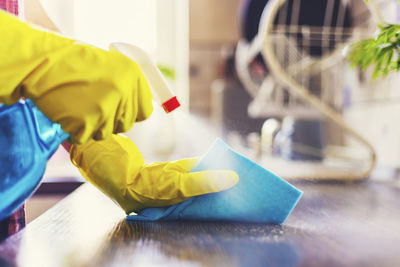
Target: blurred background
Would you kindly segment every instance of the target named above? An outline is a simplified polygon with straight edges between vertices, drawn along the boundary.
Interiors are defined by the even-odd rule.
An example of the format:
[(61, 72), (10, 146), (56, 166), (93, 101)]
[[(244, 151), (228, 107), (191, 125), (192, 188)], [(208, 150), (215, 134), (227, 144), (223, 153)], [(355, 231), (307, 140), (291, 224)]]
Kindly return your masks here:
[[(112, 1), (100, 0), (41, 0), (45, 10), (63, 34), (107, 50), (111, 42), (124, 42), (134, 44), (146, 50), (158, 65), (173, 72), (167, 79), (182, 104), (181, 112), (165, 115), (157, 104), (150, 119), (136, 125), (127, 135), (137, 144), (147, 162), (175, 159), (202, 155), (216, 138), (220, 137), (235, 149), (286, 179), (310, 179), (359, 180), (367, 176), (397, 181), (400, 159), (400, 107), (399, 74), (393, 73), (384, 78), (373, 80), (370, 71), (363, 72), (356, 68), (351, 69), (345, 57), (345, 51), (350, 43), (373, 35), (377, 28), (371, 12), (362, 0), (290, 0), (286, 1), (250, 0), (116, 0)], [(32, 220), (83, 182), (79, 173), (69, 161), (67, 153), (60, 149), (49, 162), (43, 185), (27, 205), (28, 221)], [(387, 22), (400, 23), (400, 4), (395, 0), (375, 1)], [(273, 70), (273, 62), (279, 64), (285, 75), (325, 107), (325, 113), (288, 85)], [(261, 16), (267, 4), (277, 9), (267, 15)], [(326, 108), (338, 118), (339, 123), (326, 116)], [(348, 126), (366, 139), (362, 139), (347, 130)], [(378, 163), (370, 176), (370, 170), (374, 165), (374, 152)], [(268, 42), (272, 45), (267, 49), (264, 42)], [(265, 32), (268, 25), (270, 32)]]

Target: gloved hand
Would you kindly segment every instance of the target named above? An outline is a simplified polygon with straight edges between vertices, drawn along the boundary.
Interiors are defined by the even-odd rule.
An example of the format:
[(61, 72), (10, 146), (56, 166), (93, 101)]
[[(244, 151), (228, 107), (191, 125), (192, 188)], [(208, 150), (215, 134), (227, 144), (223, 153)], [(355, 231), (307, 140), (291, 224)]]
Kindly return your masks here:
[(116, 52), (105, 51), (91, 46), (77, 43), (73, 40), (59, 36), (55, 34), (35, 29), (0, 10), (0, 102), (12, 105), (22, 97), (32, 99), (39, 109), (54, 122), (60, 123), (64, 131), (70, 134), (72, 142), (83, 143), (90, 139), (102, 139), (114, 133), (128, 131), (135, 121), (145, 120), (152, 113), (152, 95), (146, 80), (137, 64), (130, 59)]
[(239, 181), (236, 173), (232, 171), (206, 171), (189, 173), (199, 159), (186, 159), (170, 162), (146, 164), (136, 146), (129, 138), (118, 135), (113, 135), (104, 140), (98, 141), (90, 141), (82, 145), (73, 145), (70, 152), (71, 160), (75, 166), (77, 166), (84, 177), (121, 206), (127, 213), (138, 212), (147, 207), (159, 207), (172, 205), (183, 201), (193, 196), (221, 191), (232, 187)]

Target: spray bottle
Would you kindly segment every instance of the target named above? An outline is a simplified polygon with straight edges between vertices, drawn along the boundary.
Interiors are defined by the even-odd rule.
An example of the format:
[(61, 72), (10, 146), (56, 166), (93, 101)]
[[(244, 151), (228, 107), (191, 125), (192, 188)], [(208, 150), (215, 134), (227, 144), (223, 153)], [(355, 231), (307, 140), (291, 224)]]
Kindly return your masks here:
[(47, 161), (53, 154), (61, 143), (70, 136), (63, 131), (60, 125), (49, 120), (34, 104), (30, 99), (20, 101), (12, 106), (0, 105), (0, 221), (9, 216), (24, 202), (24, 200), (31, 196), (40, 183), (45, 170)]
[[(0, 104), (0, 221), (11, 215), (26, 199), (30, 197), (39, 185), (45, 171), (47, 162), (57, 149), (69, 136), (69, 135), (62, 130), (61, 125), (53, 122), (44, 115), (34, 104), (30, 99), (20, 101), (12, 106), (8, 106)], [(169, 88), (163, 76), (147, 54), (142, 50), (134, 46), (120, 43), (112, 44), (110, 49), (120, 52), (131, 58), (140, 66), (154, 93), (160, 102), (166, 113), (173, 111), (180, 105), (176, 97)]]
[[(110, 45), (110, 50), (119, 52), (133, 60), (139, 65), (151, 88), (154, 98), (167, 114), (167, 116), (163, 116), (163, 112), (159, 109), (154, 109), (153, 114), (145, 123), (138, 124), (135, 131), (128, 133), (129, 137), (135, 140), (142, 140), (138, 145), (144, 157), (149, 159), (161, 161), (166, 160), (175, 150), (177, 145), (176, 134), (176, 124), (175, 117), (168, 114), (180, 106), (180, 104), (172, 91), (169, 87), (167, 82), (162, 74), (149, 55), (143, 50), (136, 46), (124, 43), (114, 43)], [(161, 131), (163, 138), (158, 138)]]
[(143, 50), (136, 46), (124, 43), (114, 43), (110, 45), (110, 50), (119, 52), (130, 58), (134, 61), (140, 66), (142, 71), (146, 78), (153, 92), (158, 100), (167, 114), (171, 112), (180, 106), (180, 104), (173, 92), (170, 89), (164, 77), (154, 63), (147, 53)]

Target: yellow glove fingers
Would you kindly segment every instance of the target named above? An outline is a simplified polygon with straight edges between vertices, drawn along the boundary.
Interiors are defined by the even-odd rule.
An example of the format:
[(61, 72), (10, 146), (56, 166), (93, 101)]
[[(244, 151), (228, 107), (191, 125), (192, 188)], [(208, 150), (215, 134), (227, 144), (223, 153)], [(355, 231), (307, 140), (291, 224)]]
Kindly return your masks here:
[(238, 183), (239, 179), (238, 175), (234, 171), (222, 170), (214, 170), (212, 171), (205, 171), (190, 173), (186, 173), (181, 181), (180, 190), (183, 196), (188, 197), (217, 192), (222, 191), (228, 189), (232, 187)]
[(200, 158), (188, 158), (170, 162), (158, 162), (151, 164), (147, 164), (143, 166), (133, 179), (131, 184), (129, 184), (129, 189), (144, 197), (151, 199), (158, 199), (169, 200), (184, 196), (179, 191), (180, 182), (182, 175), (191, 171)]
[(194, 157), (192, 158), (187, 158), (175, 161), (168, 162), (167, 161), (168, 165), (167, 169), (170, 171), (176, 171), (184, 173), (190, 172), (195, 166), (198, 163), (200, 159), (199, 157)]
[(147, 207), (159, 207), (172, 205), (183, 201), (190, 197), (229, 189), (237, 183), (239, 178), (235, 172), (224, 170), (214, 170), (189, 173), (198, 162), (198, 158), (185, 159), (177, 161), (157, 163), (146, 165), (138, 149), (130, 139), (119, 135), (113, 135), (104, 140), (98, 141), (92, 140), (82, 145), (73, 145), (71, 151), (71, 160), (79, 169), (84, 177), (121, 206), (126, 212), (139, 211)]
[(200, 158), (188, 158), (169, 163), (166, 168), (169, 172), (173, 171), (178, 172), (174, 182), (174, 186), (175, 192), (172, 189), (171, 193), (174, 193), (170, 196), (188, 198), (194, 196), (217, 192), (228, 189), (236, 185), (239, 180), (238, 176), (235, 172), (227, 170), (218, 170), (195, 172), (190, 172), (195, 166), (199, 162)]
[[(217, 192), (231, 188), (238, 182), (238, 175), (232, 171), (204, 171), (192, 173), (184, 173), (177, 171), (162, 171), (161, 177), (156, 175), (164, 168), (170, 164), (166, 163), (153, 164), (142, 169), (132, 184), (128, 185), (125, 200), (119, 203), (122, 208), (128, 213), (133, 211), (138, 212), (147, 207), (160, 207), (173, 205), (184, 201), (193, 196)], [(197, 160), (190, 160), (187, 162), (197, 162)]]
[[(72, 142), (75, 143), (84, 143), (92, 138), (97, 139), (103, 139), (113, 133), (113, 122), (116, 115), (115, 110), (111, 109), (106, 110), (101, 106), (108, 105), (110, 107), (117, 105), (120, 100), (118, 94), (113, 94), (101, 84), (94, 83), (90, 84), (86, 83), (75, 83), (71, 84), (67, 83), (59, 86), (50, 92), (42, 95), (38, 98), (34, 98), (35, 103), (43, 113), (48, 114), (51, 120), (55, 122), (60, 123), (64, 131), (70, 133)], [(76, 99), (78, 96), (84, 99), (90, 98), (92, 105), (87, 105)], [(97, 87), (97, 93), (92, 95), (87, 87)], [(91, 131), (88, 129), (100, 129), (96, 131)], [(131, 125), (134, 123), (130, 121)]]
[(137, 194), (150, 199), (164, 200), (185, 199), (194, 196), (209, 193), (216, 192), (230, 188), (238, 182), (238, 176), (234, 171), (221, 170), (205, 171), (189, 173), (199, 159), (185, 159), (180, 161), (153, 164), (143, 167), (140, 172), (129, 186), (131, 190), (135, 191)]
[(71, 135), (71, 140), (75, 143), (84, 143), (91, 139), (103, 139), (113, 133), (124, 132), (130, 129), (135, 121), (141, 121), (149, 117), (153, 109), (151, 92), (144, 75), (137, 64), (127, 57), (116, 52), (102, 50), (89, 45), (79, 44), (75, 41), (52, 33), (36, 29), (1, 11), (0, 12), (0, 33), (2, 37), (0, 44), (0, 101), (10, 105), (14, 103), (21, 97), (31, 98), (41, 111), (53, 121), (61, 124), (63, 129)]
[(153, 175), (155, 177), (156, 173), (159, 176), (157, 180), (158, 182), (156, 187), (150, 185), (155, 183), (151, 179), (149, 185), (145, 187), (149, 192), (139, 192), (148, 197), (155, 197), (158, 199), (162, 199), (187, 198), (198, 195), (222, 191), (230, 188), (238, 182), (238, 176), (235, 172), (227, 170), (221, 170), (205, 171), (190, 173), (201, 158), (195, 157), (197, 158), (189, 158), (176, 161), (149, 165), (141, 170), (141, 176), (144, 177)]
[[(115, 52), (109, 52), (83, 45), (74, 45), (50, 57), (48, 62), (26, 78), (24, 82), (28, 89), (25, 96), (34, 100), (37, 106), (54, 121), (60, 123), (65, 131), (70, 133), (72, 141), (78, 143), (83, 143), (92, 138), (96, 140), (104, 139), (113, 133), (129, 130), (137, 119), (143, 120), (151, 114), (153, 109), (151, 91), (138, 65), (126, 57)], [(75, 70), (60, 76), (65, 68)], [(66, 62), (58, 58), (69, 58)]]

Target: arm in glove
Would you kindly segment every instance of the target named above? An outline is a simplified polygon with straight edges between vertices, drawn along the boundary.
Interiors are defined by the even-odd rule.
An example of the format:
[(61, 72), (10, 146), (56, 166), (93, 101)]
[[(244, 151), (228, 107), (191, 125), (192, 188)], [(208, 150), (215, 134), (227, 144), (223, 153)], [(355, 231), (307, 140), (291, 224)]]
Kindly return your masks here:
[(83, 143), (92, 138), (97, 139), (102, 139), (114, 133), (127, 131), (135, 121), (145, 120), (152, 113), (152, 95), (146, 80), (137, 64), (128, 58), (116, 52), (106, 51), (87, 45), (77, 43), (73, 40), (59, 36), (55, 34), (35, 29), (0, 10), (0, 34), (2, 38), (0, 45), (0, 102), (11, 104), (15, 103), (19, 98), (24, 97), (32, 99), (41, 111), (54, 122), (60, 123), (64, 131), (70, 133), (72, 142)]
[(196, 165), (198, 159), (186, 159), (170, 162), (146, 164), (137, 148), (130, 139), (119, 135), (113, 135), (107, 139), (99, 141), (90, 141), (83, 145), (73, 145), (71, 151), (71, 159), (74, 165), (78, 167), (83, 176), (121, 206), (127, 213), (140, 211), (147, 207), (159, 207), (172, 205), (183, 201), (193, 196), (221, 191), (232, 187), (239, 181), (236, 173), (232, 171), (205, 171), (190, 173), (191, 169)]

